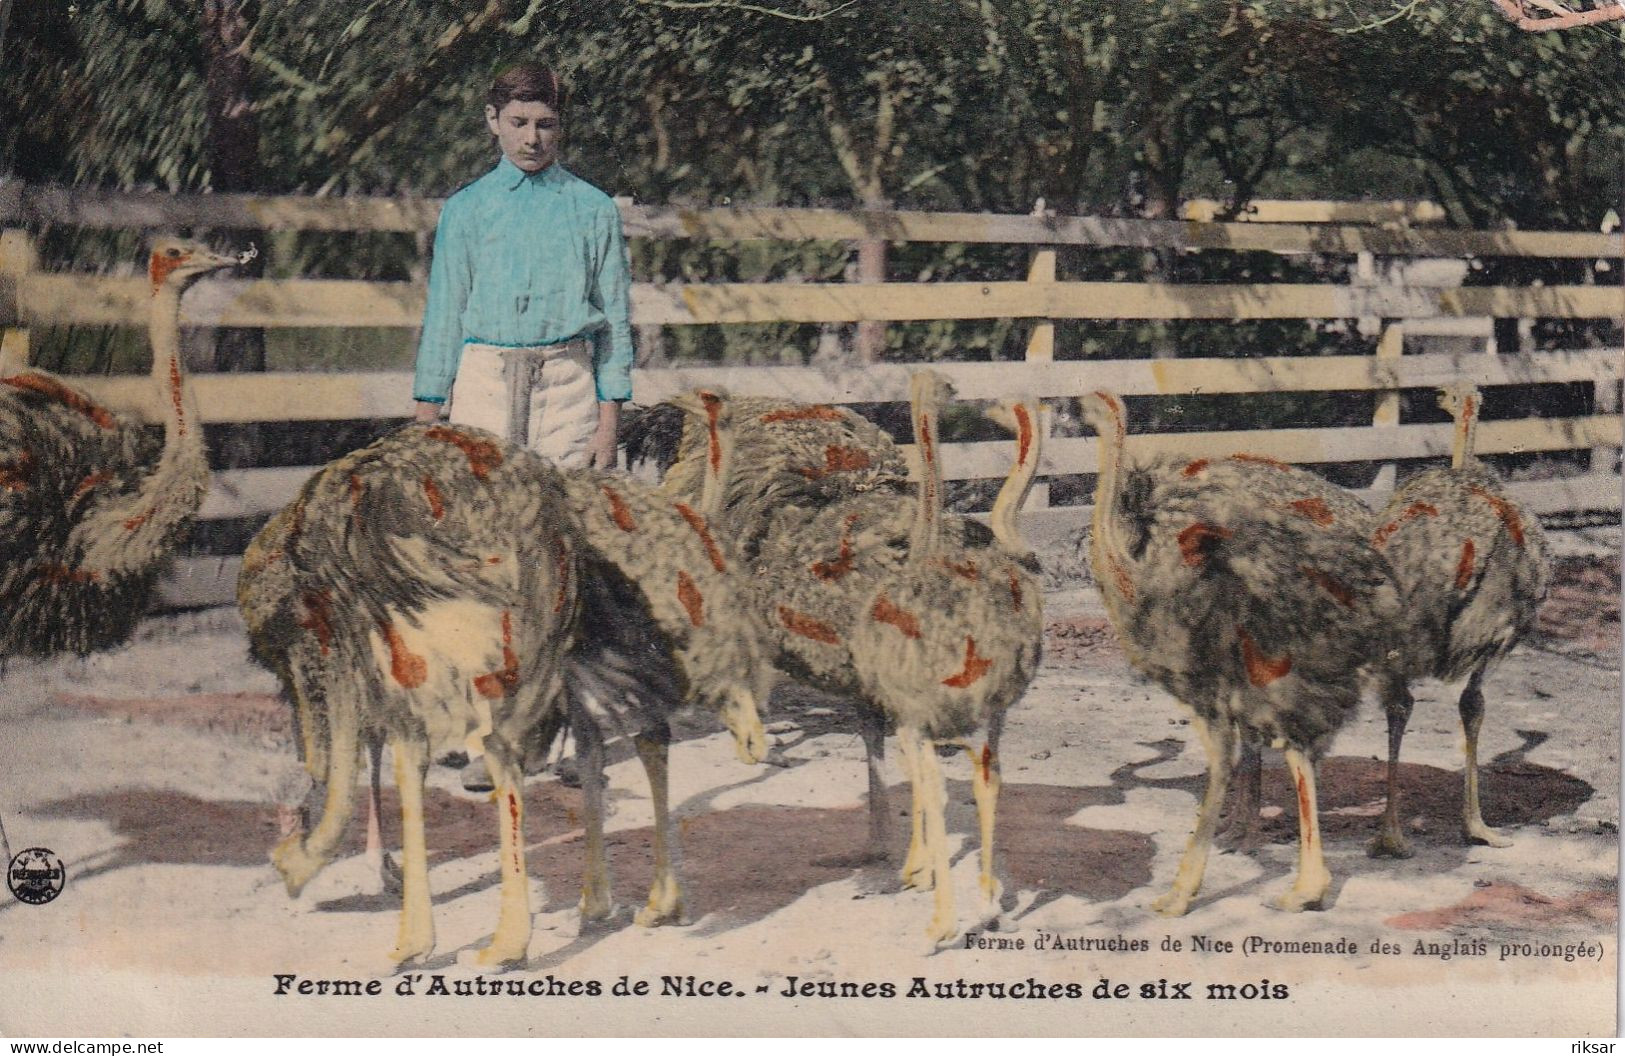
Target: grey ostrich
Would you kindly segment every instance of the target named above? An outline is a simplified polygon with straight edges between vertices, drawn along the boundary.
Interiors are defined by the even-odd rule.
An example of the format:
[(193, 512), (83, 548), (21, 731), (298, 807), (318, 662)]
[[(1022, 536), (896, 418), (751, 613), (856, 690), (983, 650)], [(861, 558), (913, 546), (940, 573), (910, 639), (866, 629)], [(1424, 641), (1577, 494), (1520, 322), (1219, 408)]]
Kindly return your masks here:
[[(737, 543), (754, 568), (760, 605), (758, 617), (767, 628), (777, 666), (791, 678), (838, 696), (855, 691), (846, 647), (817, 640), (837, 633), (827, 623), (847, 621), (863, 602), (867, 585), (896, 568), (906, 555), (909, 529), (917, 503), (901, 452), (888, 435), (849, 409), (763, 397), (735, 397), (731, 431), (738, 452), (714, 524)], [(1031, 442), (1018, 441), (1019, 458), (994, 504), (990, 519), (993, 532), (973, 521), (949, 517), (943, 525), (955, 541), (1031, 561), (1030, 553), (1014, 528), (1015, 516), (1031, 486), (1037, 463), (1036, 404), (1024, 409)], [(886, 860), (890, 817), (881, 765), (887, 721), (884, 712), (859, 702), (858, 711), (868, 764), (869, 837), (864, 859)], [(691, 416), (683, 424), (677, 458), (666, 473), (663, 490), (698, 501), (705, 476), (706, 433), (699, 420)], [(648, 416), (642, 427), (645, 433), (675, 434), (672, 409)], [(789, 581), (791, 594), (806, 594), (806, 606), (774, 601), (775, 583)], [(628, 448), (659, 460), (659, 440), (646, 434)], [(1022, 437), (1012, 405), (989, 413)], [(806, 550), (809, 540), (825, 548), (809, 561)], [(796, 616), (825, 609), (827, 618)]]
[(1284, 748), (1299, 806), (1299, 860), (1295, 882), (1274, 904), (1281, 909), (1299, 910), (1321, 906), (1331, 879), (1324, 863), (1316, 809), (1315, 761), (1358, 704), (1362, 677), (1384, 653), (1399, 612), (1399, 595), (1386, 563), (1361, 532), (1318, 524), (1283, 507), (1269, 477), (1230, 475), (1221, 464), (1164, 462), (1130, 472), (1123, 465), (1127, 413), (1117, 396), (1100, 391), (1081, 398), (1083, 414), (1100, 436), (1100, 464), (1090, 548), (1091, 562), (1108, 614), (1130, 660), (1189, 708), (1208, 757), (1208, 786), (1171, 889), (1151, 906), (1166, 915), (1184, 914), (1199, 889), (1239, 735)]
[[(955, 931), (942, 828), (942, 779), (927, 740), (958, 740), (985, 728), (975, 781), (984, 829), (983, 891), (990, 901), (998, 897), (991, 871), (991, 830), (997, 778), (994, 760), (1002, 712), (1022, 694), (1036, 666), (1041, 635), (1040, 592), (1031, 570), (1017, 554), (1001, 551), (987, 529), (961, 518), (943, 518), (936, 448), (937, 411), (949, 391), (941, 376), (923, 371), (910, 383), (922, 474), (914, 497), (884, 489), (856, 492), (820, 507), (783, 506), (762, 533), (755, 561), (756, 616), (767, 630), (776, 665), (790, 677), (855, 701), (869, 758), (870, 858), (884, 858), (890, 818), (878, 765), (887, 721), (896, 722), (914, 797), (911, 847), (902, 878), (907, 886), (936, 885), (937, 902), (929, 933), (939, 941)], [(992, 522), (1006, 533), (1014, 518), (1003, 506), (1020, 504), (1038, 457), (1038, 433), (1030, 428), (1018, 444), (1023, 466), (1001, 492), (1002, 505)], [(958, 610), (940, 610), (929, 597), (956, 593), (966, 593)], [(1018, 537), (1010, 536), (1011, 551), (1024, 550)]]
[(308, 833), (296, 832), (278, 843), (271, 858), (294, 895), (330, 860), (349, 821), (360, 746), (380, 736), (391, 745), (401, 806), (403, 839), (403, 911), (393, 961), (428, 958), (434, 949), (422, 788), (429, 758), (478, 741), (495, 778), (501, 873), (500, 910), (492, 939), (476, 959), (487, 966), (524, 960), (531, 930), (524, 852), (522, 766), (527, 746), (548, 742), (565, 725), (564, 658), (573, 643), (579, 584), (577, 530), (557, 471), (538, 456), (473, 429), (414, 424), (321, 469), (249, 549), (238, 594), (257, 653), (281, 675), (296, 708), (306, 768), (326, 787), (321, 817)]
[[(606, 729), (630, 734), (650, 782), (654, 821), (655, 877), (647, 903), (635, 917), (644, 927), (678, 921), (684, 904), (671, 856), (675, 841), (668, 809), (667, 752), (670, 739), (669, 717), (678, 707), (695, 706), (717, 712), (733, 734), (740, 760), (756, 764), (766, 755), (766, 740), (757, 709), (775, 679), (759, 624), (751, 618), (744, 582), (747, 573), (732, 537), (712, 527), (732, 458), (730, 401), (704, 390), (673, 402), (698, 420), (707, 439), (701, 494), (695, 506), (631, 478), (589, 470), (568, 470), (563, 477), (568, 501), (582, 528), (584, 596), (601, 602), (584, 606), (577, 649), (570, 659), (568, 677), (573, 729), (584, 756), (582, 769), (587, 859), (581, 908), (586, 919), (600, 919), (611, 911), (603, 839), (603, 749)], [(664, 671), (669, 665), (676, 673), (674, 689), (649, 680), (648, 671)], [(627, 629), (641, 628), (629, 644)]]
[(167, 239), (156, 242), (149, 259), (151, 378), (163, 409), (163, 446), (148, 443), (141, 423), (114, 414), (45, 372), (27, 371), (0, 378), (0, 593), (7, 601), (0, 613), (0, 662), (13, 656), (40, 657), (66, 652), (83, 655), (124, 642), (146, 610), (155, 580), (184, 537), (207, 489), (209, 470), (195, 397), (183, 369), (178, 343), (180, 294), (201, 276), (247, 259), (216, 254), (198, 243)]
[[(1204, 476), (1212, 485), (1264, 497), (1272, 511), (1300, 519), (1304, 529), (1367, 534), (1374, 528), (1374, 513), (1359, 498), (1316, 474), (1266, 456), (1242, 452), (1216, 459), (1200, 458), (1184, 462), (1179, 468), (1181, 473)], [(1261, 800), (1262, 764), (1260, 744), (1243, 731), (1236, 774), (1236, 792), (1224, 834), (1237, 848), (1250, 849), (1256, 844), (1258, 812)]]
[(1486, 826), (1480, 810), (1477, 757), (1478, 738), (1484, 711), (1482, 684), (1487, 672), (1534, 624), (1549, 583), (1549, 551), (1538, 521), (1505, 496), (1495, 476), (1474, 457), (1474, 438), (1481, 404), (1477, 388), (1464, 384), (1443, 389), (1439, 403), (1456, 420), (1451, 466), (1418, 473), (1397, 490), (1378, 518), (1372, 542), (1387, 556), (1405, 599), (1396, 661), (1383, 671), (1381, 695), (1388, 723), (1389, 752), (1386, 809), (1370, 851), (1375, 856), (1409, 857), (1411, 850), (1400, 830), (1398, 800), (1398, 756), (1413, 702), (1408, 683), (1417, 678), (1430, 677), (1461, 685), (1458, 704), (1464, 735), (1463, 835), (1468, 842), (1504, 847), (1512, 842)]
[(999, 740), (1006, 710), (1021, 698), (1036, 672), (1042, 644), (1042, 604), (1036, 564), (1016, 528), (1015, 514), (1036, 470), (1041, 436), (1037, 403), (1015, 403), (1004, 410), (1017, 435), (1018, 462), (991, 517), (997, 547), (967, 538), (963, 522), (943, 524), (937, 416), (951, 390), (941, 376), (926, 370), (913, 376), (913, 413), (921, 474), (906, 559), (876, 583), (849, 638), (852, 664), (861, 693), (895, 724), (900, 749), (913, 792), (910, 848), (904, 867), (905, 884), (932, 885), (936, 904), (928, 934), (940, 942), (956, 933), (944, 818), (946, 793), (934, 746), (955, 743), (969, 754), (980, 829), (980, 886), (985, 911), (998, 911), (1001, 890), (994, 871), (995, 812), (1000, 785)]
[[(148, 321), (152, 361), (150, 373), (165, 415), (162, 447), (149, 442), (140, 422), (114, 414), (46, 372), (27, 370), (0, 377), (0, 598), (0, 667), (12, 656), (38, 658), (66, 652), (83, 655), (124, 642), (147, 610), (155, 581), (186, 534), (207, 490), (209, 473), (201, 423), (180, 356), (178, 341), (181, 293), (205, 274), (241, 263), (250, 255), (224, 257), (195, 242), (162, 238), (150, 251), (148, 272), (152, 290)], [(0, 869), (9, 866), (10, 850), (0, 823)]]
[[(790, 505), (815, 510), (853, 494), (884, 493), (912, 495), (907, 465), (890, 435), (847, 408), (764, 397), (729, 397), (735, 471), (729, 475), (715, 518), (740, 540), (745, 556), (752, 556), (759, 540), (780, 509)], [(661, 488), (669, 494), (697, 502), (704, 487), (709, 440), (702, 420), (686, 415), (675, 462), (667, 470)], [(648, 417), (668, 416), (675, 411), (658, 409)]]

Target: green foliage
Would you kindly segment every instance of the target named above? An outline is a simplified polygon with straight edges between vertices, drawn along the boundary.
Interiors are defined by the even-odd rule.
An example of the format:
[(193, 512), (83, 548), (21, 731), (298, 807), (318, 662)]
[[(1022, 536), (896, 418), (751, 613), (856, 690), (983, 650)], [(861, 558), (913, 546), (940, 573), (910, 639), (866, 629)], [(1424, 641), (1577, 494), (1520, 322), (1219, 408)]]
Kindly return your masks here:
[[(1625, 147), (1625, 50), (1615, 29), (1521, 34), (1484, 3), (1302, 0), (806, 0), (786, 6), (793, 20), (734, 5), (675, 7), (637, 0), (295, 0), (262, 6), (250, 43), (263, 191), (443, 195), (480, 173), (494, 157), (480, 119), (486, 82), (503, 63), (532, 56), (556, 63), (572, 86), (566, 163), (611, 193), (666, 204), (870, 205), (1027, 213), (1039, 197), (1061, 213), (1167, 216), (1183, 197), (1210, 196), (1240, 208), (1249, 197), (1435, 197), (1459, 226), (1592, 229), (1618, 200)], [(28, 181), (183, 191), (211, 187), (199, 6), (178, 0), (31, 0), (14, 11), (0, 84), (0, 166)], [(641, 279), (837, 281), (849, 267), (850, 247), (832, 244), (649, 242), (634, 245), (634, 268)], [(1227, 355), (1260, 348), (1321, 353), (1347, 345), (1338, 328), (1294, 323), (1097, 325), (1063, 325), (1062, 354), (1125, 355), (1152, 349)], [(1194, 281), (1328, 281), (1330, 265), (1211, 253), (1170, 260), (1117, 250), (1064, 253), (1062, 277)], [(305, 233), (273, 240), (272, 272), (404, 278), (422, 273), (423, 239)], [(818, 350), (821, 328), (790, 325), (673, 330), (668, 355), (730, 361), (805, 361)], [(1006, 321), (888, 326), (888, 357), (993, 358), (1018, 354), (1028, 328)], [(891, 279), (1018, 278), (1026, 251), (952, 246), (892, 247)], [(130, 258), (131, 236), (53, 234), (46, 244), (54, 262)]]

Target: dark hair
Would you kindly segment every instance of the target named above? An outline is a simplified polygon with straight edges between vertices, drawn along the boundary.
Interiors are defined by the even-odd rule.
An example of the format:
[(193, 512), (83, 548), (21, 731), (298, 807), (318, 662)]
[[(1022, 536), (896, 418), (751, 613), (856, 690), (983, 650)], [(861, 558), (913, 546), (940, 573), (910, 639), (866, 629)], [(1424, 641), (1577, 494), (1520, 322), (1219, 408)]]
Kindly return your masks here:
[(565, 93), (556, 72), (549, 67), (534, 63), (519, 63), (502, 68), (494, 78), (487, 93), (487, 103), (499, 112), (508, 103), (514, 101), (533, 102), (540, 101), (562, 114)]

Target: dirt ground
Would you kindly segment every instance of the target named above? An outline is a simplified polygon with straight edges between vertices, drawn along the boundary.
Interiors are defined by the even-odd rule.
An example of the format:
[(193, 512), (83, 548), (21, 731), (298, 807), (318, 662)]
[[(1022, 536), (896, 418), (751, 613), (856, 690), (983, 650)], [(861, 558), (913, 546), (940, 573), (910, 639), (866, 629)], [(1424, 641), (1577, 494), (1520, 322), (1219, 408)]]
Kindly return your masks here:
[[(976, 918), (976, 821), (966, 759), (945, 759), (959, 916), (971, 937), (934, 951), (924, 937), (931, 896), (899, 890), (895, 867), (857, 863), (866, 825), (862, 744), (844, 704), (789, 687), (775, 694), (769, 726), (783, 765), (743, 766), (711, 719), (684, 719), (671, 764), (689, 922), (649, 932), (630, 921), (652, 871), (647, 786), (629, 749), (612, 750), (610, 862), (620, 909), (606, 925), (582, 926), (574, 910), (582, 858), (580, 793), (549, 772), (528, 785), (526, 827), (536, 929), (527, 966), (502, 978), (653, 982), (654, 995), (616, 1004), (548, 997), (544, 1023), (530, 998), (352, 1003), (274, 995), (274, 975), (399, 980), (383, 957), (393, 940), (398, 899), (383, 893), (354, 824), (348, 853), (291, 900), (266, 860), (276, 834), (274, 796), (295, 765), (287, 713), (269, 675), (249, 662), (236, 612), (223, 609), (152, 619), (128, 647), (84, 660), (12, 665), (0, 683), (0, 807), (13, 851), (46, 846), (66, 862), (67, 889), (46, 907), (0, 900), (0, 1034), (449, 1033), (477, 1023), (489, 1032), (910, 1033), (1099, 1033), (1612, 1034), (1615, 1028), (1620, 712), (1619, 531), (1560, 534), (1556, 582), (1535, 635), (1492, 674), (1481, 752), (1486, 820), (1514, 839), (1512, 848), (1465, 847), (1456, 832), (1461, 798), (1459, 721), (1441, 686), (1423, 683), (1404, 748), (1403, 815), (1417, 854), (1406, 861), (1368, 859), (1363, 850), (1383, 805), (1384, 723), (1372, 703), (1338, 738), (1319, 776), (1325, 846), (1335, 885), (1325, 911), (1291, 916), (1264, 907), (1288, 883), (1296, 858), (1295, 817), (1279, 755), (1267, 755), (1261, 847), (1250, 853), (1217, 853), (1190, 915), (1166, 921), (1146, 906), (1168, 884), (1194, 815), (1205, 766), (1180, 707), (1128, 668), (1089, 586), (1074, 581), (1048, 593), (1045, 664), (1006, 728), (997, 844), (1005, 898), (997, 920)], [(419, 974), (474, 980), (460, 960), (488, 937), (496, 916), (495, 808), (437, 768), (426, 807), (439, 953)], [(914, 980), (1077, 982), (1083, 998), (1014, 1003), (946, 996), (907, 999)], [(1173, 1004), (1139, 996), (1139, 983), (1274, 984), (1286, 995)], [(790, 976), (801, 982), (891, 982), (894, 1000), (782, 996)], [(661, 996), (661, 975), (735, 981), (749, 1001)], [(908, 791), (891, 753), (897, 854), (906, 841)], [(1352, 956), (1270, 948), (1268, 942), (1352, 942)], [(1097, 996), (1100, 981), (1132, 984), (1127, 999)], [(398, 841), (397, 820), (386, 811), (386, 843)], [(1099, 949), (1107, 938), (1148, 950)]]

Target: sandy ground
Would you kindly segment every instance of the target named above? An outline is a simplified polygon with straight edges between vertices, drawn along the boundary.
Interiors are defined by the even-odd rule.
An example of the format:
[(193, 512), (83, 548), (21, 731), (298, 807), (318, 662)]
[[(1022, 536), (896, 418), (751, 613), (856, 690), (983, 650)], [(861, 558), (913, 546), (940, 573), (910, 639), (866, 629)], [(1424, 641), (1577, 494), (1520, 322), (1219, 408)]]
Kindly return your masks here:
[[(606, 925), (581, 926), (574, 909), (581, 864), (580, 793), (549, 773), (529, 784), (526, 825), (536, 930), (526, 967), (497, 977), (458, 963), (488, 937), (496, 917), (496, 811), (441, 768), (432, 773), (427, 815), (439, 953), (409, 977), (387, 965), (399, 901), (383, 892), (352, 825), (351, 852), (290, 900), (265, 858), (277, 832), (272, 798), (293, 765), (287, 717), (270, 676), (250, 663), (235, 611), (217, 610), (151, 620), (128, 647), (85, 660), (13, 665), (0, 683), (0, 804), (13, 851), (44, 845), (66, 861), (67, 889), (45, 907), (0, 900), (0, 1032), (8, 1035), (490, 1033), (1272, 1033), (1611, 1035), (1615, 1029), (1620, 711), (1618, 532), (1559, 537), (1559, 575), (1538, 636), (1511, 655), (1491, 678), (1482, 748), (1486, 820), (1516, 840), (1507, 850), (1464, 846), (1457, 835), (1461, 752), (1456, 710), (1437, 685), (1423, 684), (1404, 750), (1404, 810), (1416, 857), (1377, 861), (1363, 853), (1381, 807), (1385, 727), (1373, 705), (1342, 733), (1320, 772), (1324, 835), (1335, 887), (1324, 912), (1286, 915), (1264, 905), (1288, 883), (1295, 860), (1295, 820), (1279, 755), (1267, 756), (1262, 847), (1212, 857), (1203, 893), (1187, 917), (1166, 921), (1145, 907), (1168, 884), (1193, 818), (1205, 764), (1179, 707), (1125, 664), (1090, 588), (1069, 584), (1048, 594), (1046, 663), (1007, 726), (997, 845), (1006, 894), (995, 921), (977, 915), (975, 818), (966, 759), (947, 759), (954, 886), (968, 938), (934, 951), (924, 937), (931, 896), (899, 889), (895, 868), (854, 863), (866, 829), (862, 746), (843, 704), (793, 689), (776, 694), (769, 726), (786, 766), (744, 767), (710, 719), (685, 720), (671, 758), (689, 923), (649, 932), (630, 921), (651, 874), (648, 790), (629, 750), (612, 752), (610, 861), (620, 908)], [(389, 996), (405, 980), (422, 990), (437, 976), (452, 984), (648, 981), (648, 997)], [(1076, 984), (1077, 998), (909, 997), (914, 981)], [(276, 996), (278, 972), (313, 979), (384, 979), (381, 997)], [(895, 997), (786, 996), (786, 986), (890, 983)], [(662, 994), (664, 975), (734, 984), (743, 999)], [(890, 754), (898, 855), (906, 839), (908, 792)], [(1273, 951), (1257, 942), (1351, 942), (1354, 954)], [(1193, 1000), (1155, 998), (1157, 980), (1189, 984)], [(1054, 948), (1110, 938), (1147, 950)], [(1253, 985), (1232, 1001), (1206, 996), (1213, 984)], [(386, 842), (398, 841), (396, 819), (386, 813)]]

